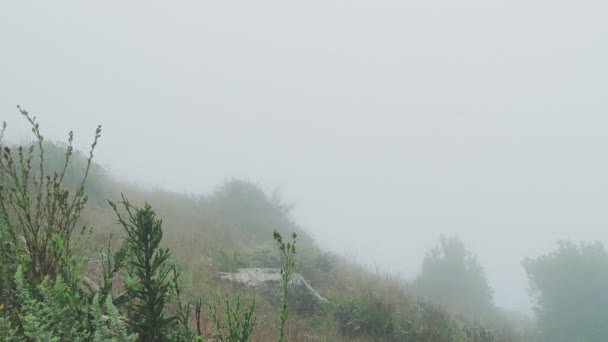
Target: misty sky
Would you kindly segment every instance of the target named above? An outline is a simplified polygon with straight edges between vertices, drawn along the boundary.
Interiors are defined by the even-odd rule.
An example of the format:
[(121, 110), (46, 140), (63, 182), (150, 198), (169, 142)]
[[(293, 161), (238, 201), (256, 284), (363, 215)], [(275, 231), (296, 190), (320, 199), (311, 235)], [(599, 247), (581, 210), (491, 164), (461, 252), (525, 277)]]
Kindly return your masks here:
[(293, 2), (265, 1), (153, 1), (53, 2), (4, 1), (0, 6), (0, 120), (8, 120), (11, 140), (31, 137), (14, 106), (20, 104), (38, 117), (48, 140), (64, 140), (70, 128), (76, 132), (77, 147), (86, 148), (98, 123), (105, 127), (96, 158), (116, 176), (144, 185), (194, 193), (207, 192), (232, 176), (258, 182), (269, 192), (278, 187), (287, 200), (296, 202), (294, 217), (326, 247), (410, 279), (418, 273), (423, 256), (442, 234), (458, 234), (484, 265), (498, 305), (528, 312), (527, 282), (520, 261), (549, 251), (560, 238), (608, 241), (608, 42), (607, 4), (600, 1), (377, 1), (333, 0)]

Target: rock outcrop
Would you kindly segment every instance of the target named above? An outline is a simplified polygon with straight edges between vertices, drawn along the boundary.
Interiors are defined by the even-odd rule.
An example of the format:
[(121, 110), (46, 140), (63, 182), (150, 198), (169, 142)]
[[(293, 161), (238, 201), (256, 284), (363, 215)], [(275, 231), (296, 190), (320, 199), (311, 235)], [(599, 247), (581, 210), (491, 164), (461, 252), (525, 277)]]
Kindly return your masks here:
[[(280, 268), (242, 268), (237, 270), (237, 272), (220, 272), (220, 278), (243, 284), (253, 288), (277, 288), (281, 281)], [(290, 287), (299, 293), (307, 293), (310, 297), (319, 302), (326, 302), (327, 300), (316, 291), (310, 285), (300, 273), (293, 273), (290, 282)]]

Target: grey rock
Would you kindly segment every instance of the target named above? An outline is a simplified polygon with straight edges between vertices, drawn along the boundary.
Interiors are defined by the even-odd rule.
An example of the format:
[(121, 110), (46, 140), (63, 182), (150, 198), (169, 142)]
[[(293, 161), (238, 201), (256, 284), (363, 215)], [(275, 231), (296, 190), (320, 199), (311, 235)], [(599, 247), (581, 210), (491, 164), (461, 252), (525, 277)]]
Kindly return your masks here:
[[(253, 288), (262, 288), (279, 286), (281, 279), (280, 268), (242, 268), (237, 270), (237, 272), (219, 272), (221, 278), (227, 280), (243, 284)], [(316, 291), (310, 285), (300, 273), (293, 273), (290, 282), (290, 287), (303, 289), (311, 295), (315, 299), (320, 302), (327, 302), (327, 300)]]

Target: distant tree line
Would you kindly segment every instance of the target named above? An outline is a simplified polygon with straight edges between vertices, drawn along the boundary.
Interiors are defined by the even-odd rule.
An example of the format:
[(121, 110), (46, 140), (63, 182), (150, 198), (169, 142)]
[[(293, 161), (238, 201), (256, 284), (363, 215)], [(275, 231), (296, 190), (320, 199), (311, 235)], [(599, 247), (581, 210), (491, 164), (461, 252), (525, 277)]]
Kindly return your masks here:
[[(530, 293), (537, 319), (537, 339), (549, 342), (593, 342), (608, 341), (608, 326), (606, 319), (608, 315), (608, 255), (603, 245), (599, 242), (578, 244), (568, 241), (560, 241), (556, 251), (534, 259), (528, 258), (522, 262), (529, 281)], [(485, 277), (483, 268), (472, 253), (466, 250), (463, 242), (455, 237), (441, 237), (439, 244), (428, 253), (423, 262), (421, 272), (415, 282), (416, 287), (425, 294), (454, 311), (470, 317), (478, 318), (489, 314), (494, 306), (492, 302), (492, 290)]]

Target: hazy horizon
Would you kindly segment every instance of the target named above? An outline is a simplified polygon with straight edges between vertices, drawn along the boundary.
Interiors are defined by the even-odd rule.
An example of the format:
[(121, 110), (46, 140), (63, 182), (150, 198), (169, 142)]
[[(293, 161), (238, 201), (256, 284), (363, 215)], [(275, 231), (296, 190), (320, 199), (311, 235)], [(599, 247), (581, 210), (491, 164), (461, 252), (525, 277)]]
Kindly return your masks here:
[(0, 5), (0, 40), (3, 46), (0, 68), (0, 120), (9, 122), (8, 137), (16, 141), (31, 137), (16, 109), (17, 103), (38, 117), (49, 140), (65, 140), (70, 129), (75, 131), (76, 147), (85, 150), (98, 123), (104, 130), (95, 159), (118, 178), (143, 185), (190, 193), (206, 193), (232, 176), (258, 182), (267, 191), (278, 188), (286, 200), (295, 202), (294, 217), (324, 247), (412, 279), (416, 276), (423, 258), (441, 234), (458, 235), (484, 266), (497, 306), (531, 313), (522, 261), (554, 249), (558, 239), (608, 242), (608, 156), (601, 147), (608, 146), (606, 103), (608, 45), (602, 43), (608, 30), (604, 17), (608, 4), (558, 1), (519, 2), (449, 1), (410, 3), (398, 1), (308, 1), (305, 5), (263, 0), (253, 3), (146, 2), (64, 3), (4, 3)]

